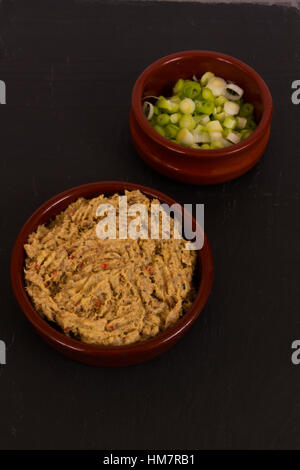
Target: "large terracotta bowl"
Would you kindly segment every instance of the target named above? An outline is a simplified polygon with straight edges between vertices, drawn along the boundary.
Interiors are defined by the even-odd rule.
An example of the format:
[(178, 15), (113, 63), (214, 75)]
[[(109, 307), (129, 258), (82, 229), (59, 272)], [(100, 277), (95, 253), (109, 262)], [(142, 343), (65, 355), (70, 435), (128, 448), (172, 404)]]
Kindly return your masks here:
[(28, 319), (44, 340), (57, 350), (73, 359), (94, 365), (113, 366), (130, 365), (148, 360), (162, 353), (174, 345), (185, 333), (196, 319), (202, 310), (207, 300), (211, 288), (213, 275), (213, 267), (211, 251), (206, 236), (203, 248), (198, 251), (198, 291), (194, 302), (191, 308), (176, 324), (154, 338), (136, 344), (115, 347), (91, 345), (71, 338), (54, 328), (38, 314), (28, 296), (25, 289), (23, 272), (24, 266), (24, 246), (30, 234), (37, 229), (38, 225), (48, 223), (54, 216), (62, 211), (72, 202), (81, 197), (92, 198), (102, 194), (110, 195), (116, 193), (121, 193), (125, 190), (134, 190), (138, 189), (151, 198), (155, 198), (171, 206), (175, 201), (169, 197), (151, 188), (125, 182), (98, 182), (75, 187), (57, 195), (41, 206), (27, 221), (21, 230), (14, 245), (11, 261), (11, 278), (13, 290), (20, 307)]
[[(146, 68), (138, 78), (133, 89), (130, 116), (130, 130), (134, 146), (141, 157), (153, 168), (159, 172), (171, 178), (188, 183), (199, 184), (216, 184), (235, 178), (246, 172), (256, 164), (261, 157), (269, 139), (273, 106), (270, 92), (266, 84), (257, 72), (241, 61), (225, 54), (207, 51), (186, 51), (176, 53), (162, 58)], [(234, 81), (245, 90), (244, 98), (255, 106), (255, 115), (258, 126), (251, 136), (238, 144), (223, 149), (211, 150), (201, 150), (184, 147), (170, 141), (158, 134), (147, 121), (142, 110), (142, 101), (145, 96), (152, 95), (156, 96), (163, 95), (167, 96), (171, 94), (172, 87), (179, 78), (189, 79), (194, 75), (200, 77), (205, 71), (211, 71), (225, 79)]]

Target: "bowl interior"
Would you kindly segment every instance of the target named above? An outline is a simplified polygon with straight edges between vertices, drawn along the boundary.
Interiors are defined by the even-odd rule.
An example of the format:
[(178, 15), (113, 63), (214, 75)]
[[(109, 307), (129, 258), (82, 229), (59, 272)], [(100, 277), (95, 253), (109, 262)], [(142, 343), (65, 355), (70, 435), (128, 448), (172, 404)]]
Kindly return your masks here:
[(264, 109), (262, 91), (257, 80), (255, 78), (255, 73), (250, 67), (244, 66), (238, 61), (232, 61), (216, 54), (209, 55), (199, 52), (189, 54), (180, 56), (164, 61), (162, 60), (160, 64), (154, 64), (147, 69), (143, 85), (142, 96), (157, 96), (161, 95), (168, 96), (172, 96), (172, 88), (179, 78), (187, 79), (191, 79), (193, 75), (200, 78), (203, 73), (210, 71), (227, 80), (231, 80), (244, 89), (244, 99), (254, 105), (255, 109), (255, 118), (259, 123)]

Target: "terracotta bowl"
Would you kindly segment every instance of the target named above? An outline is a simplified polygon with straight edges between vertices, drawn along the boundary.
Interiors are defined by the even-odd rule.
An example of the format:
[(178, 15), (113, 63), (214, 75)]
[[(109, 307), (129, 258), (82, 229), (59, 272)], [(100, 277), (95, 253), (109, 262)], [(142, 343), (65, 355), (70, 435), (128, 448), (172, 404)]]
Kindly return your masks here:
[(138, 343), (126, 346), (100, 346), (87, 344), (71, 338), (56, 329), (43, 319), (35, 309), (28, 296), (25, 289), (23, 272), (24, 266), (24, 251), (23, 247), (31, 233), (37, 229), (38, 225), (48, 223), (54, 216), (62, 211), (72, 202), (80, 197), (91, 198), (103, 194), (110, 195), (116, 193), (122, 193), (125, 189), (130, 190), (138, 189), (151, 198), (155, 198), (171, 206), (175, 201), (169, 197), (151, 188), (125, 182), (97, 182), (76, 187), (68, 190), (54, 197), (40, 207), (35, 212), (27, 221), (19, 233), (13, 249), (11, 261), (11, 278), (13, 290), (20, 307), (34, 327), (44, 340), (57, 350), (75, 360), (95, 365), (110, 366), (120, 366), (138, 363), (148, 360), (162, 353), (171, 347), (181, 338), (196, 319), (202, 310), (207, 300), (211, 288), (213, 275), (213, 267), (211, 251), (206, 236), (203, 248), (198, 251), (198, 292), (192, 307), (176, 324), (154, 338)]
[[(245, 173), (256, 164), (261, 157), (269, 139), (273, 106), (271, 94), (264, 80), (250, 67), (239, 60), (224, 54), (207, 51), (186, 51), (176, 53), (162, 58), (146, 68), (138, 78), (133, 89), (130, 116), (130, 129), (133, 143), (140, 156), (153, 168), (159, 172), (174, 179), (188, 183), (199, 184), (214, 184), (233, 179)], [(157, 96), (161, 95), (170, 96), (172, 87), (179, 78), (191, 78), (194, 74), (198, 77), (208, 70), (225, 79), (234, 81), (245, 90), (244, 98), (255, 106), (255, 116), (259, 125), (249, 138), (226, 149), (208, 150), (191, 149), (176, 144), (159, 135), (151, 126), (145, 118), (142, 108), (143, 97), (151, 95)]]

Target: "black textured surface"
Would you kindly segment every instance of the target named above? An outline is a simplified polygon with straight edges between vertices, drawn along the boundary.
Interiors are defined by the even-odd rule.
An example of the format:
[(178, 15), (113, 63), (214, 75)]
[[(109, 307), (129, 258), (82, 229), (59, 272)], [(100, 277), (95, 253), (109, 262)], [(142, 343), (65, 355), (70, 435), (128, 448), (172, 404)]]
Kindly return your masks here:
[[(300, 15), (294, 8), (254, 6), (108, 2), (44, 1), (0, 2), (0, 78), (7, 83), (7, 106), (0, 106), (1, 229), (0, 270), (1, 299), (0, 336), (8, 345), (7, 365), (0, 367), (0, 448), (5, 449), (25, 449), (184, 448), (189, 449), (300, 448), (300, 369), (290, 363), (291, 342), (300, 337), (299, 262), (299, 186), (300, 108), (291, 104), (291, 82), (300, 77), (299, 49)], [(69, 187), (88, 182), (109, 179), (123, 179), (152, 186), (185, 203), (206, 203), (206, 229), (214, 253), (215, 279), (212, 294), (202, 315), (187, 335), (174, 349), (149, 363), (124, 369), (99, 369), (72, 362), (49, 348), (35, 333), (14, 301), (8, 273), (10, 253), (18, 230), (36, 207), (53, 195)], [(254, 67), (266, 80), (273, 95), (275, 107), (271, 139), (263, 160), (250, 172), (236, 181), (213, 187), (189, 186), (168, 180), (152, 171), (140, 160), (131, 144), (127, 127), (131, 88), (136, 78), (146, 65), (168, 53), (193, 48), (217, 50), (236, 56)]]

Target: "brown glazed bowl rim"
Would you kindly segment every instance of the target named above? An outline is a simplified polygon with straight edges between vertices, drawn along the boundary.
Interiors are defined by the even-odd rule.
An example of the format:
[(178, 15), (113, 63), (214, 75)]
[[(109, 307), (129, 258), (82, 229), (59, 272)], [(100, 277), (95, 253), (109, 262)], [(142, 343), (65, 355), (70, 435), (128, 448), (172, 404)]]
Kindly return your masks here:
[[(222, 158), (231, 156), (249, 147), (260, 139), (266, 131), (271, 121), (273, 109), (273, 103), (271, 94), (267, 85), (261, 76), (251, 67), (240, 60), (229, 55), (213, 51), (199, 50), (191, 50), (174, 53), (163, 57), (148, 66), (140, 75), (135, 82), (132, 93), (131, 102), (132, 109), (138, 123), (144, 132), (146, 134), (157, 143), (167, 149), (175, 152), (179, 155), (200, 159)], [(263, 114), (257, 127), (251, 135), (245, 140), (226, 148), (210, 150), (193, 149), (176, 144), (157, 133), (149, 123), (146, 118), (142, 108), (143, 92), (145, 84), (152, 73), (160, 68), (167, 63), (179, 60), (188, 56), (202, 58), (210, 58), (226, 62), (244, 71), (255, 82), (259, 89), (262, 97), (263, 109)], [(179, 78), (174, 76), (174, 81)]]
[[(201, 277), (196, 297), (190, 309), (170, 328), (154, 337), (140, 342), (122, 346), (102, 346), (85, 343), (69, 337), (51, 326), (35, 309), (25, 290), (23, 270), (24, 264), (24, 244), (27, 240), (30, 233), (34, 231), (40, 223), (41, 219), (49, 214), (49, 221), (55, 215), (63, 210), (73, 201), (81, 197), (93, 198), (97, 194), (112, 194), (128, 190), (139, 190), (151, 198), (155, 198), (170, 205), (174, 204), (176, 201), (161, 192), (146, 186), (120, 181), (106, 181), (85, 184), (71, 188), (53, 197), (40, 206), (24, 224), (17, 238), (12, 252), (10, 269), (12, 286), (15, 296), (20, 307), (28, 319), (40, 334), (47, 337), (64, 348), (79, 353), (101, 357), (116, 357), (123, 352), (137, 354), (152, 351), (182, 335), (199, 315), (205, 305), (211, 289), (213, 274), (213, 265), (211, 251), (207, 238), (204, 234), (204, 246), (198, 252), (198, 262), (201, 266)], [(56, 213), (55, 206), (59, 206)]]

